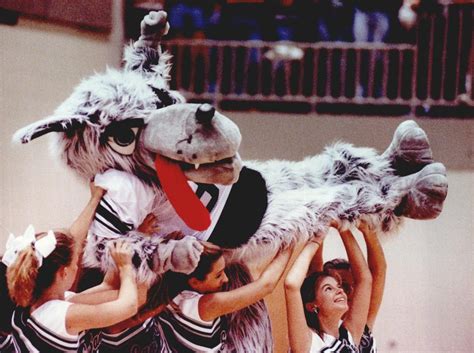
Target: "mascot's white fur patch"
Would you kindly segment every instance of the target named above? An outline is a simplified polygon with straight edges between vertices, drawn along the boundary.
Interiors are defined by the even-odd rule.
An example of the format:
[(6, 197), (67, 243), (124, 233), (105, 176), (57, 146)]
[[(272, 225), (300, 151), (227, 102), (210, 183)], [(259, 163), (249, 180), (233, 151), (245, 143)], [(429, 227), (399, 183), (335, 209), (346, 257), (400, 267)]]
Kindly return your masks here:
[[(330, 220), (339, 218), (347, 227), (364, 219), (386, 232), (394, 230), (403, 218), (430, 219), (439, 216), (447, 193), (446, 170), (442, 164), (434, 162), (426, 133), (413, 121), (406, 121), (396, 129), (392, 143), (382, 155), (370, 148), (360, 148), (342, 142), (326, 148), (323, 153), (298, 162), (275, 160), (263, 162), (249, 161), (242, 164), (238, 152), (241, 139), (238, 127), (226, 117), (208, 105), (185, 104), (181, 94), (168, 90), (169, 56), (160, 51), (159, 42), (167, 30), (166, 13), (149, 13), (142, 23), (142, 34), (139, 40), (125, 50), (125, 65), (123, 70), (109, 69), (82, 82), (52, 116), (19, 130), (13, 139), (24, 143), (51, 132), (56, 132), (57, 139), (54, 148), (68, 165), (86, 180), (112, 168), (132, 174), (153, 193), (154, 199), (150, 208), (156, 214), (164, 233), (179, 229), (188, 235), (199, 236), (203, 232), (196, 232), (183, 222), (168, 201), (170, 195), (165, 195), (154, 165), (155, 159), (159, 157), (180, 168), (196, 193), (213, 215), (212, 232), (206, 235), (210, 241), (231, 249), (229, 260), (237, 265), (230, 276), (232, 284), (237, 286), (250, 280), (243, 266), (255, 255), (270, 254), (296, 240), (303, 240), (315, 233), (326, 231)], [(132, 239), (137, 253), (136, 265), (142, 280), (155, 281), (158, 274), (170, 269), (188, 272), (195, 266), (199, 250), (192, 240), (164, 242), (159, 235), (145, 239), (134, 227), (122, 229), (120, 217), (110, 218), (116, 223), (118, 236)], [(229, 331), (229, 351), (246, 352), (272, 352), (271, 326), (262, 302), (246, 310), (232, 314)], [(85, 255), (86, 260), (104, 269), (111, 265), (104, 253), (104, 238), (99, 234), (91, 234)], [(212, 213), (215, 207), (221, 207), (220, 211)]]

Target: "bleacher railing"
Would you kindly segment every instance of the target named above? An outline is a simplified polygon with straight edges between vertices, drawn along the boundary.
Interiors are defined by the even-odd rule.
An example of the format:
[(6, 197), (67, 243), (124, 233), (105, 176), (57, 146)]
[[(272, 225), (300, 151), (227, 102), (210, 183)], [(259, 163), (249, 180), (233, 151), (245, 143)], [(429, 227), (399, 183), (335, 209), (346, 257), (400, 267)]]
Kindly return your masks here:
[(245, 42), (201, 40), (173, 40), (164, 42), (165, 48), (174, 56), (171, 86), (192, 100), (207, 100), (218, 104), (224, 100), (303, 102), (311, 104), (324, 103), (387, 104), (398, 104), (411, 106), (428, 105), (449, 106), (464, 105), (473, 106), (474, 96), (472, 87), (473, 71), (473, 4), (465, 6), (445, 6), (443, 13), (420, 15), (412, 43), (401, 44), (379, 43), (320, 42), (313, 43), (249, 41)]

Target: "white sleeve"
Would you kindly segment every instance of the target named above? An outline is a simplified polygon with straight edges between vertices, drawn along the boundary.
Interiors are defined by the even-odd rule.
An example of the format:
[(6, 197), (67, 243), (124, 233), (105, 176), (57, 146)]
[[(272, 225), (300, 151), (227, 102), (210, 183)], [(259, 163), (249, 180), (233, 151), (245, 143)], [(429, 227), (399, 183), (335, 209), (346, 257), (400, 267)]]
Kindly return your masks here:
[(112, 169), (110, 169), (105, 172), (101, 174), (97, 174), (94, 179), (94, 183), (98, 186), (106, 190), (107, 198), (114, 200), (118, 203), (123, 200), (128, 200), (132, 186), (131, 177), (128, 173)]
[(61, 300), (52, 300), (45, 303), (38, 308), (32, 312), (31, 316), (38, 322), (40, 323), (51, 332), (60, 336), (67, 339), (77, 339), (77, 335), (72, 335), (67, 332), (66, 325), (66, 318), (67, 312), (69, 308), (73, 303), (67, 301)]
[(66, 291), (64, 295), (65, 300), (68, 301), (77, 294), (77, 293), (70, 291)]
[(324, 342), (319, 335), (312, 331), (311, 332), (311, 337), (312, 337), (310, 350), (309, 353), (316, 353), (322, 351), (320, 350), (326, 346)]
[(181, 313), (186, 316), (196, 321), (201, 322), (205, 322), (201, 318), (199, 314), (199, 302), (203, 294), (195, 292), (186, 291), (182, 292), (178, 300), (174, 303), (178, 305), (178, 306)]
[(147, 215), (152, 209), (154, 197), (154, 193), (151, 187), (145, 184), (134, 175), (126, 172), (110, 169), (103, 173), (95, 176), (95, 184), (103, 188), (107, 191), (103, 198), (107, 204), (107, 209), (118, 216), (122, 222), (133, 225), (135, 229), (141, 224)]

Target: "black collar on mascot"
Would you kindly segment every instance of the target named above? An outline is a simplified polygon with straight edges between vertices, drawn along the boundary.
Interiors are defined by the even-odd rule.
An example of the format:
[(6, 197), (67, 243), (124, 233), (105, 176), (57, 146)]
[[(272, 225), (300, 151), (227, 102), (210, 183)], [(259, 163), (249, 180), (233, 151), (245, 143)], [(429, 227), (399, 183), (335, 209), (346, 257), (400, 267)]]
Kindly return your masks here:
[(267, 208), (268, 202), (268, 192), (265, 180), (260, 173), (247, 167), (242, 167), (238, 181), (233, 185), (225, 206), (213, 231), (208, 241), (225, 248), (236, 248), (246, 243), (252, 235), (256, 232), (260, 225)]

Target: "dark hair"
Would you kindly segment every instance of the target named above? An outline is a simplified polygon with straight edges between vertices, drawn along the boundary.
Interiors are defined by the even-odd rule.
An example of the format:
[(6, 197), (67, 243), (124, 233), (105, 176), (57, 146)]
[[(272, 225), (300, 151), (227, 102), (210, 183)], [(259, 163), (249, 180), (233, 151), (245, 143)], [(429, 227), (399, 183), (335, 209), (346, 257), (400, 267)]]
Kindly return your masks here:
[(7, 269), (6, 265), (0, 262), (0, 303), (2, 303), (2, 315), (0, 315), (0, 337), (9, 334), (11, 331), (11, 319), (13, 311), (15, 306), (9, 295), (8, 290), (6, 275)]
[(331, 273), (327, 271), (322, 271), (320, 272), (315, 272), (310, 275), (306, 277), (301, 287), (300, 292), (302, 299), (304, 308), (304, 312), (306, 320), (307, 325), (315, 331), (320, 335), (322, 335), (318, 318), (318, 316), (312, 311), (307, 310), (306, 304), (312, 302), (316, 299), (316, 292), (317, 288), (322, 280), (327, 277), (334, 277), (340, 284), (340, 277), (335, 273)]
[[(337, 258), (326, 262), (323, 267), (323, 271), (329, 272), (331, 276), (335, 274), (340, 275), (337, 271), (351, 271), (351, 266), (348, 260), (341, 258)], [(346, 282), (346, 279), (343, 275), (341, 278), (341, 285), (346, 294), (350, 296), (352, 292), (352, 287), (351, 283)]]
[(187, 275), (182, 273), (169, 271), (162, 275), (156, 284), (150, 288), (148, 292), (151, 299), (146, 301), (151, 301), (156, 306), (157, 304), (168, 303), (178, 294), (182, 291), (190, 288), (188, 281), (191, 278), (195, 278), (201, 281), (205, 279), (207, 275), (210, 271), (213, 264), (224, 254), (224, 250), (218, 246), (209, 242), (201, 241), (204, 248), (197, 266), (193, 272)]
[(161, 305), (165, 305), (170, 303), (174, 297), (180, 293), (183, 290), (187, 288), (186, 283), (186, 276), (185, 274), (169, 271), (159, 276), (155, 283), (148, 289), (146, 302), (143, 309), (148, 310), (152, 310), (157, 307)]
[(224, 253), (223, 249), (218, 246), (208, 242), (202, 242), (204, 249), (200, 257), (199, 263), (195, 269), (187, 278), (195, 278), (201, 281), (203, 281), (209, 273), (213, 264), (221, 257)]
[(341, 258), (335, 258), (335, 259), (325, 262), (323, 267), (323, 271), (336, 270), (350, 270), (351, 266), (348, 260)]
[[(40, 268), (35, 252), (34, 246), (30, 245), (19, 253), (17, 258), (14, 263), (7, 268), (7, 283), (10, 297), (15, 304), (23, 307), (27, 307), (33, 304), (43, 293), (47, 289), (53, 284), (57, 272), (60, 268), (71, 264), (73, 253), (74, 240), (68, 235), (64, 233), (55, 231), (54, 233), (57, 241), (56, 246), (52, 253), (44, 259)], [(47, 234), (45, 233), (40, 233), (36, 235), (37, 239)]]

